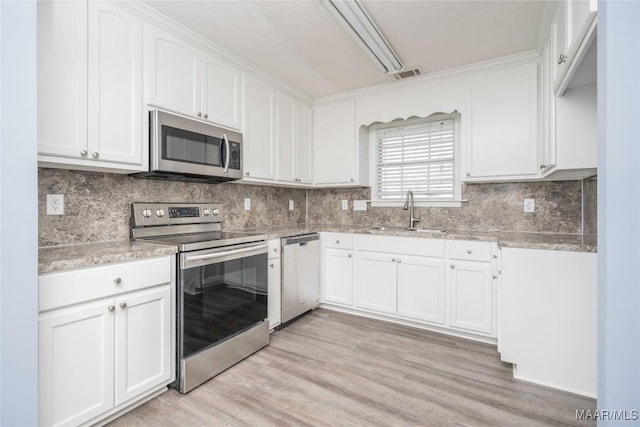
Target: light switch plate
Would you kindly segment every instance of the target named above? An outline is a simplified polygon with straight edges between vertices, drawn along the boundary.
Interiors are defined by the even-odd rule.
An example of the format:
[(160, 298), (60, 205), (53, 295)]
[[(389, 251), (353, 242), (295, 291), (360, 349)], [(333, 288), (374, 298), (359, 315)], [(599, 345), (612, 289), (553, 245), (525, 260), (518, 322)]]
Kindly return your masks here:
[(251, 208), (251, 199), (249, 198), (245, 198), (244, 201), (244, 210), (249, 211)]
[(348, 210), (348, 200), (342, 200), (341, 203), (342, 210)]
[(535, 212), (535, 199), (524, 199), (524, 212), (528, 213), (532, 213)]
[(367, 209), (367, 201), (361, 200), (354, 200), (354, 205), (353, 210), (356, 211), (366, 211)]
[(289, 200), (289, 206), (288, 204), (289, 211), (293, 211), (294, 209), (294, 200)]

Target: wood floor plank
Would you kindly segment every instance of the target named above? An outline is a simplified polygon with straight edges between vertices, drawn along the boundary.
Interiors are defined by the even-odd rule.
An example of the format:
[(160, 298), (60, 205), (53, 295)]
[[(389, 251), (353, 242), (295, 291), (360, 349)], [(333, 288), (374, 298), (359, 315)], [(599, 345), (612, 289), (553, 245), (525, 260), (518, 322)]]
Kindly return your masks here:
[(576, 420), (576, 410), (597, 408), (595, 400), (513, 379), (511, 365), (501, 362), (495, 346), (405, 326), (323, 309), (318, 309), (285, 328), (272, 334), (270, 345), (184, 396), (171, 390), (111, 422), (112, 427), (141, 426), (456, 426), (593, 426), (596, 422)]

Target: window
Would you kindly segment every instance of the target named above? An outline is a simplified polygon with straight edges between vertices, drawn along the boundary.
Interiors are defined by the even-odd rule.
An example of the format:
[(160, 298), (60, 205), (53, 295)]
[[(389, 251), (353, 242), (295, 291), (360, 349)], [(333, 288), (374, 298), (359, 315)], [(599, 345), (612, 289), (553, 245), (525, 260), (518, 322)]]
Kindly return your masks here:
[(374, 163), (374, 188), (372, 196), (375, 201), (393, 205), (404, 201), (407, 191), (412, 190), (416, 202), (426, 202), (432, 205), (459, 205), (460, 195), (458, 180), (456, 176), (456, 119), (451, 116), (437, 118), (407, 120), (373, 126), (371, 130), (375, 146)]

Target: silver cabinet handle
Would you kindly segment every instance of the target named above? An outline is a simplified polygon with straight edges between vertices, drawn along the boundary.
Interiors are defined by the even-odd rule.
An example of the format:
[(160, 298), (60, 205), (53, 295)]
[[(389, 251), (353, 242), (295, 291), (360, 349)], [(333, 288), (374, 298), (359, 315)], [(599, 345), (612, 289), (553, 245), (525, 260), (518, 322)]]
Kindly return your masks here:
[(86, 150), (82, 150), (80, 153), (82, 157), (86, 157), (88, 155), (88, 151)]
[(278, 252), (278, 248), (273, 248), (273, 250), (276, 254)]
[(274, 264), (272, 264), (274, 263), (270, 264), (270, 268), (274, 268)]
[(126, 309), (127, 307), (127, 303), (125, 302), (120, 303), (119, 305), (121, 309)]
[(468, 254), (472, 254), (472, 250), (471, 249), (467, 249), (466, 252)]
[(499, 278), (498, 277), (497, 275), (493, 275), (492, 277), (494, 280)]
[(398, 263), (402, 263), (402, 260), (400, 259), (397, 260)]
[(355, 182), (354, 178), (351, 178), (350, 181), (351, 183)]
[(455, 265), (453, 264), (451, 264), (450, 267), (451, 269), (455, 269)]
[(197, 115), (198, 117), (202, 117), (202, 113), (200, 112), (198, 112)]
[(207, 119), (208, 118), (208, 114), (204, 114), (204, 118)]
[(497, 259), (499, 257), (495, 254), (493, 254), (492, 258), (495, 259)]
[(466, 176), (469, 177), (471, 176), (471, 173), (470, 172), (466, 172)]
[(108, 306), (108, 311), (110, 312), (114, 312), (115, 310), (115, 306), (111, 305)]
[(560, 54), (558, 61), (559, 66), (560, 65), (568, 61), (568, 55), (564, 54)]
[(245, 176), (250, 176), (250, 173), (249, 172), (245, 172)]
[(542, 170), (546, 168), (546, 165), (544, 164), (542, 164), (538, 167)]
[(348, 258), (352, 258), (352, 254), (350, 252), (348, 255)]
[(340, 241), (338, 240), (336, 240), (336, 244), (340, 244)]
[(93, 158), (96, 159), (99, 157), (99, 153), (97, 152), (93, 152), (92, 155)]
[(118, 285), (122, 283), (122, 279), (119, 277), (117, 277), (113, 280), (114, 284)]
[(394, 258), (392, 258), (392, 262), (396, 262), (396, 259)]

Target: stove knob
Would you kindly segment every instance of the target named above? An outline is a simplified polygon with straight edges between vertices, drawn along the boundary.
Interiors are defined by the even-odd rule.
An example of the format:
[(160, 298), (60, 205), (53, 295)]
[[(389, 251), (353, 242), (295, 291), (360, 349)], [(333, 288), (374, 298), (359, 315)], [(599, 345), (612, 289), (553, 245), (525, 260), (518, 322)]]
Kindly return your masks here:
[(210, 214), (210, 209), (204, 209), (203, 211), (203, 215), (205, 216), (209, 216)]
[(156, 212), (156, 216), (158, 217), (162, 217), (166, 214), (165, 213), (163, 209), (157, 209)]
[(214, 209), (213, 211), (213, 215), (215, 215), (216, 216), (220, 214), (220, 211), (218, 209)]
[(152, 215), (152, 211), (149, 209), (143, 209), (142, 211), (142, 215), (144, 218), (148, 218)]

